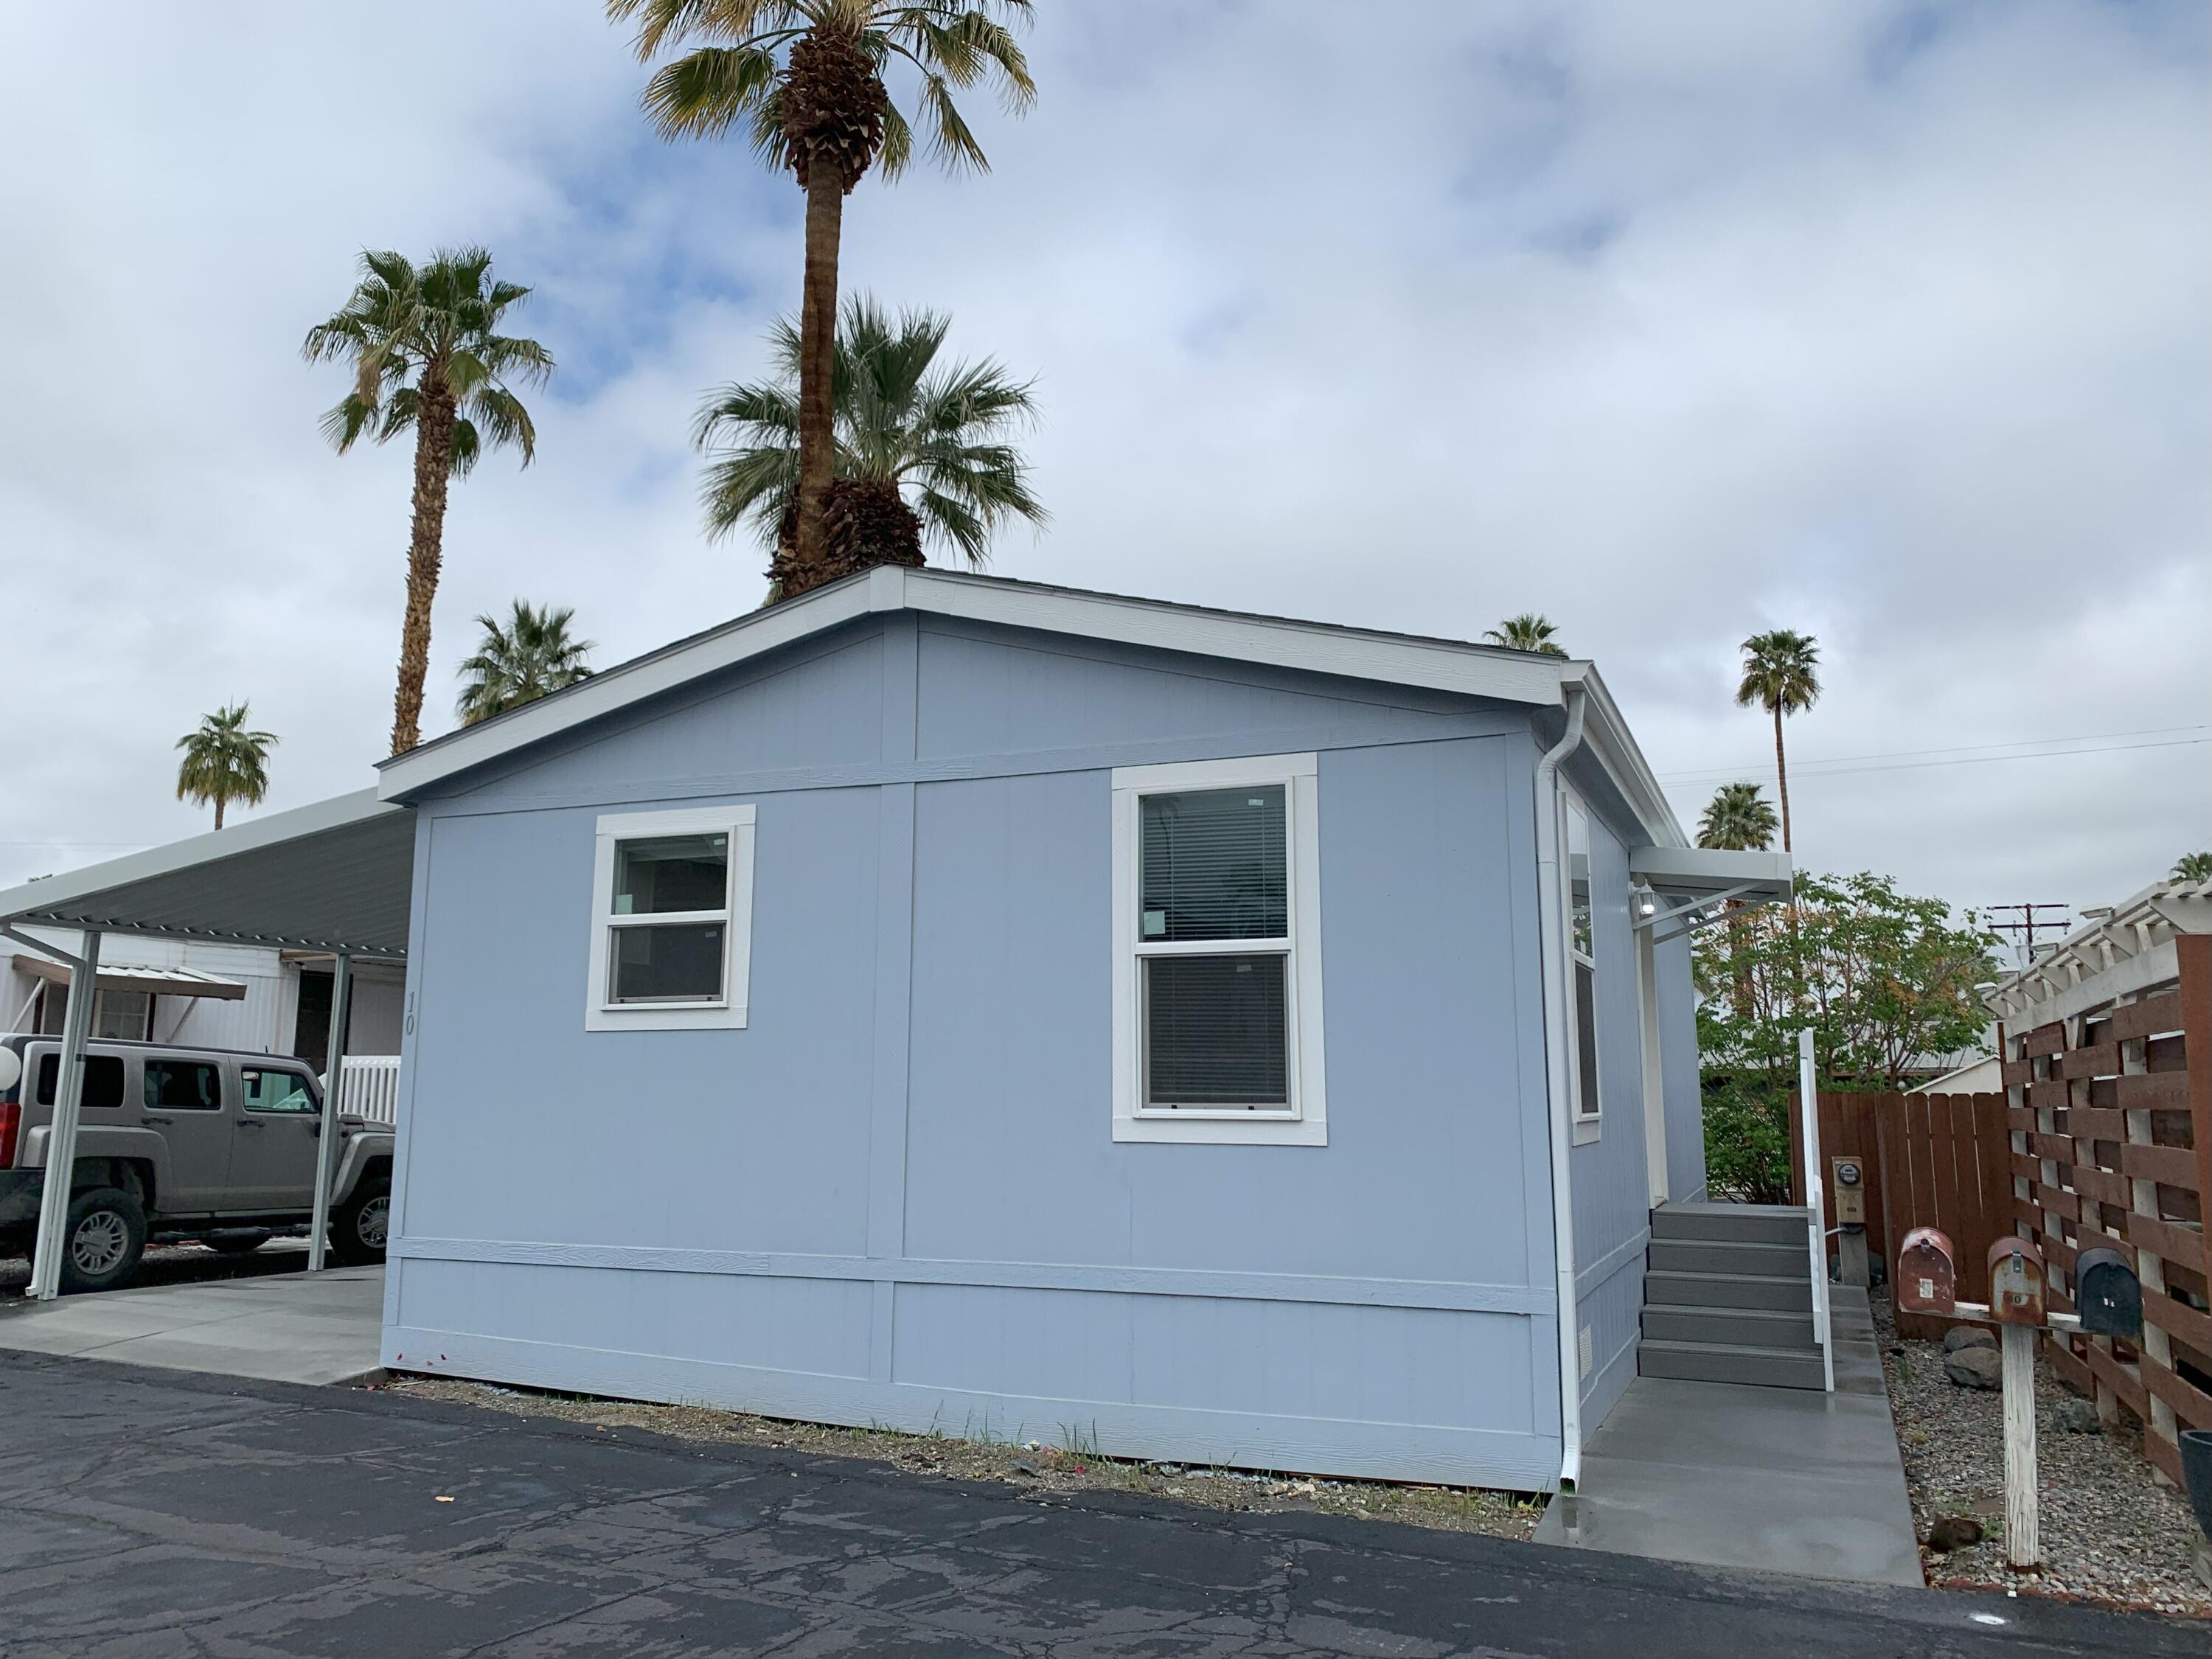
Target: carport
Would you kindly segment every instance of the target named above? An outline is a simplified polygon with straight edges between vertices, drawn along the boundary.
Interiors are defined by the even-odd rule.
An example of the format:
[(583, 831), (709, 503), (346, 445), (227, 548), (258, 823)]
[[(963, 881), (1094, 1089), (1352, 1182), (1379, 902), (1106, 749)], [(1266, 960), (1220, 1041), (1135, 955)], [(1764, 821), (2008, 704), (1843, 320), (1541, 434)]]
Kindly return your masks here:
[[(353, 962), (359, 959), (404, 960), (408, 942), (415, 833), (413, 811), (379, 802), (372, 788), (0, 891), (0, 934), (67, 969), (73, 988), (100, 984), (101, 939), (109, 933), (310, 950), (335, 957), (329, 1078), (340, 1076)], [(59, 1083), (48, 1138), (30, 1292), (42, 1301), (57, 1296), (83, 1085), (83, 1057), (95, 999), (73, 994), (67, 1001)], [(337, 1137), (335, 1086), (325, 1090), (308, 1268), (322, 1269)], [(74, 955), (22, 931), (27, 925), (77, 930), (82, 943)]]

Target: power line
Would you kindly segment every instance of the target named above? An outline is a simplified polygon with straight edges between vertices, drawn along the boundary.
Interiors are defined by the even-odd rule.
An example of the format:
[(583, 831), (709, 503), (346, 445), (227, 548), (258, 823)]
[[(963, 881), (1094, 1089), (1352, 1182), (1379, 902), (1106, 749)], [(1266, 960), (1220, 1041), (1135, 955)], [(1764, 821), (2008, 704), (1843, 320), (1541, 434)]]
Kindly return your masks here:
[[(2202, 744), (2212, 741), (2211, 735), (2138, 743), (2102, 743), (2075, 738), (2030, 739), (2012, 744), (1986, 745), (1799, 761), (1790, 765), (1794, 778), (1856, 775), (1859, 773), (2021, 760), (2063, 757), (2069, 756)], [(1729, 768), (1658, 775), (1661, 783), (1688, 783), (1732, 780), (1766, 769), (1763, 759)], [(2058, 744), (2073, 743), (2076, 747), (2012, 753), (1975, 752), (1978, 749), (2021, 748), (2028, 744)], [(2157, 732), (2204, 731), (2203, 726), (2154, 729)], [(1949, 757), (1917, 761), (1910, 757), (1924, 754)], [(1857, 762), (1881, 763), (1864, 765), (1850, 764)]]

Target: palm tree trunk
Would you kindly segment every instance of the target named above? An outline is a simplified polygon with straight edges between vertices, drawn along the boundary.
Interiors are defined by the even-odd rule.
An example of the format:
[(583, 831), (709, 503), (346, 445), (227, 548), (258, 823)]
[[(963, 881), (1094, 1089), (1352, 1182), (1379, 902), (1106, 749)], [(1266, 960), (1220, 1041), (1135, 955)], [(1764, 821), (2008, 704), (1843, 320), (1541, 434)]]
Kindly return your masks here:
[(1784, 740), (1784, 714), (1778, 703), (1772, 710), (1774, 723), (1781, 823), (1785, 854), (1791, 852), (1790, 817)]
[(395, 756), (417, 746), (431, 629), (431, 611), (441, 567), (443, 517), (446, 511), (455, 416), (454, 402), (447, 392), (425, 387), (418, 405), (410, 541), (392, 747)]
[(823, 550), (823, 520), (828, 489), (834, 479), (835, 448), (833, 385), (842, 217), (844, 188), (840, 169), (823, 157), (810, 168), (805, 227), (798, 421), (799, 462), (795, 556), (801, 564), (819, 562)]
[(226, 801), (224, 797), (219, 794), (214, 799), (215, 814), (214, 829), (218, 831), (223, 829)]

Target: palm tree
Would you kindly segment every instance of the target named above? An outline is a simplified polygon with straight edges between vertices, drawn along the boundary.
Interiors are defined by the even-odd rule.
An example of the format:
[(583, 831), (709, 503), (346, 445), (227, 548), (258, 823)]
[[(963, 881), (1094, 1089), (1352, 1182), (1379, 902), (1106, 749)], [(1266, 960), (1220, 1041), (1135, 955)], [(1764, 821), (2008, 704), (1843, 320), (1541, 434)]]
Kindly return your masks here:
[(1819, 659), (1816, 641), (1811, 636), (1780, 629), (1753, 635), (1742, 642), (1743, 674), (1735, 699), (1740, 707), (1759, 703), (1773, 718), (1784, 850), (1791, 850), (1790, 819), (1784, 741), (1784, 716), (1811, 708), (1821, 690), (1817, 672)]
[(1696, 844), (1701, 848), (1734, 850), (1765, 850), (1770, 848), (1778, 825), (1774, 808), (1763, 799), (1759, 783), (1749, 781), (1724, 784), (1717, 790), (1700, 818)]
[(1480, 636), (1484, 643), (1520, 651), (1563, 657), (1569, 654), (1555, 642), (1556, 626), (1538, 612), (1526, 612), (1504, 620), (1498, 628), (1487, 630)]
[(179, 739), (175, 746), (185, 753), (177, 778), (177, 799), (215, 806), (215, 830), (223, 829), (226, 805), (234, 799), (255, 806), (264, 799), (268, 787), (266, 763), (268, 751), (279, 739), (272, 733), (246, 729), (249, 705), (242, 702), (204, 716), (198, 728)]
[[(799, 364), (799, 483), (793, 563), (800, 568), (823, 558), (834, 468), (833, 380), (842, 199), (874, 165), (887, 179), (902, 174), (914, 158), (914, 126), (890, 98), (882, 71), (897, 58), (920, 76), (914, 104), (927, 148), (950, 170), (988, 165), (952, 94), (990, 79), (1009, 111), (1022, 112), (1035, 96), (1025, 58), (1008, 25), (1029, 21), (1030, 0), (606, 0), (610, 19), (639, 21), (634, 46), (641, 62), (681, 43), (698, 43), (649, 78), (641, 102), (662, 137), (718, 137), (743, 119), (755, 153), (793, 171), (806, 198)], [(785, 582), (793, 595), (821, 580), (795, 569)]]
[[(866, 296), (852, 296), (843, 307), (833, 374), (836, 478), (854, 487), (842, 494), (818, 573), (826, 580), (878, 562), (921, 565), (924, 542), (948, 548), (973, 568), (985, 564), (994, 533), (1017, 516), (1041, 527), (1049, 515), (1030, 490), (1027, 460), (1006, 439), (1036, 417), (1030, 382), (1013, 380), (995, 359), (938, 364), (951, 319), (927, 311), (902, 311), (895, 322)], [(724, 537), (749, 522), (763, 544), (776, 551), (773, 578), (790, 570), (800, 448), (798, 391), (802, 332), (784, 319), (771, 335), (776, 377), (766, 382), (728, 384), (709, 395), (695, 424), (695, 443), (708, 459), (702, 492), (710, 538)]]
[(2212, 851), (2197, 851), (2183, 855), (2173, 866), (2170, 879), (2183, 883), (2197, 883), (2212, 882)]
[(500, 334), (500, 323), (532, 290), (492, 278), (489, 252), (474, 247), (438, 251), (419, 269), (396, 252), (364, 252), (360, 282), (343, 308), (307, 332), (301, 351), (308, 362), (348, 361), (355, 371), (355, 388), (325, 416), (322, 431), (343, 454), (366, 434), (380, 444), (411, 428), (415, 434), (412, 522), (391, 752), (402, 754), (417, 744), (449, 478), (466, 476), (487, 447), (513, 446), (526, 467), (534, 455), (534, 425), (508, 381), (543, 384), (555, 366), (548, 350), (536, 340)]
[(575, 614), (571, 607), (536, 609), (517, 597), (506, 623), (486, 613), (475, 618), (482, 631), (477, 652), (459, 665), (464, 684), (456, 708), (464, 725), (472, 725), (580, 681), (592, 673), (585, 660), (594, 642), (572, 638), (568, 631)]

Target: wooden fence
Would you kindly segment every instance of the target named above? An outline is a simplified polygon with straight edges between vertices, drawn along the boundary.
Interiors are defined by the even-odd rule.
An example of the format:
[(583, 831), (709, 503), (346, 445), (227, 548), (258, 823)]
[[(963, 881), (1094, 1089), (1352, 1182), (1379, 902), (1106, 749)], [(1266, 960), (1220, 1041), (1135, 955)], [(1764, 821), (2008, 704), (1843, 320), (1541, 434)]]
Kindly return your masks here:
[[(1987, 1300), (1987, 1249), (1998, 1233), (2013, 1230), (2005, 1097), (1996, 1094), (1936, 1095), (1821, 1091), (1818, 1103), (1822, 1158), (1853, 1156), (1865, 1172), (1868, 1249), (1886, 1265), (1893, 1265), (1900, 1241), (1914, 1226), (1937, 1225), (1950, 1237), (1958, 1254), (1959, 1295), (1968, 1300)], [(1898, 1322), (1902, 1334), (1921, 1340), (1940, 1340), (1948, 1322), (1906, 1313)], [(1803, 1203), (1805, 1189), (1801, 1137), (1792, 1134), (1792, 1198)], [(1835, 1228), (1835, 1182), (1826, 1181), (1825, 1228)]]
[[(2004, 1095), (1820, 1094), (1818, 1104), (1823, 1158), (1856, 1154), (1866, 1170), (1869, 1249), (1893, 1266), (1900, 1240), (1915, 1225), (1941, 1226), (1956, 1246), (1961, 1298), (1987, 1301), (1987, 1249), (2000, 1233), (2033, 1237), (2045, 1257), (2051, 1305), (2071, 1312), (2074, 1267), (2080, 1251), (2099, 1245), (2118, 1249), (2136, 1267), (2142, 1282), (2145, 1327), (2141, 1342), (2050, 1334), (2051, 1364), (2111, 1421), (2123, 1405), (2145, 1425), (2145, 1453), (2169, 1479), (2180, 1480), (2177, 1427), (2212, 1428), (2212, 1254), (2208, 1254), (2207, 1194), (2212, 1193), (2212, 934), (2179, 939), (2179, 980), (2093, 1012), (2014, 1035), (2002, 1031)], [(1939, 1338), (1947, 1322), (1905, 1315), (1899, 1325), (1906, 1336)], [(1805, 1184), (1793, 1101), (1792, 1189), (1802, 1203)], [(1833, 1180), (1828, 1181), (1826, 1227), (1835, 1226)]]
[(2205, 1195), (2212, 1191), (2212, 934), (2178, 939), (2179, 984), (2005, 1038), (2003, 1051), (2014, 1230), (2037, 1241), (2046, 1260), (2051, 1303), (2068, 1310), (2077, 1253), (2097, 1245), (2118, 1249), (2136, 1267), (2142, 1286), (2144, 1329), (2141, 1343), (2051, 1335), (2052, 1364), (2109, 1419), (2121, 1404), (2145, 1423), (2144, 1450), (2159, 1469), (2179, 1481), (2177, 1427), (2212, 1429), (2212, 1257), (2208, 1256)]

